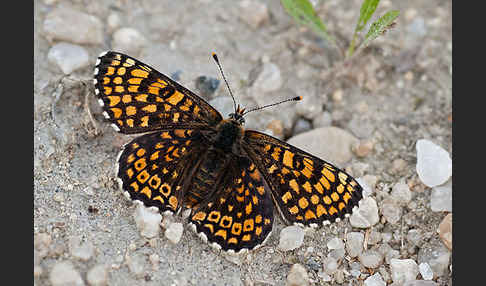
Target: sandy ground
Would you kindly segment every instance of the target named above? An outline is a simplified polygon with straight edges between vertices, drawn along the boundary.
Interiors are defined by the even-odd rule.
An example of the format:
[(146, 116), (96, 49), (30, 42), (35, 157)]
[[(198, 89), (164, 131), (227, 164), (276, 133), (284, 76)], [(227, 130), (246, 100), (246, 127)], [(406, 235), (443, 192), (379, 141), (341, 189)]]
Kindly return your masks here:
[[(120, 147), (132, 137), (116, 133), (104, 119), (93, 95), (87, 96), (78, 80), (61, 79), (63, 73), (46, 59), (50, 48), (59, 41), (46, 35), (43, 25), (47, 14), (61, 6), (97, 17), (102, 24), (102, 42), (79, 44), (89, 53), (89, 64), (71, 74), (70, 78), (91, 79), (96, 56), (101, 52), (113, 48), (113, 31), (123, 27), (135, 28), (147, 41), (133, 56), (169, 75), (179, 71), (181, 83), (195, 91), (195, 78), (201, 75), (221, 79), (209, 53), (217, 51), (236, 97), (245, 105), (263, 104), (298, 95), (311, 98), (300, 106), (291, 103), (247, 118), (247, 127), (272, 132), (285, 140), (299, 132), (328, 125), (342, 128), (360, 140), (372, 142), (373, 150), (361, 158), (354, 153), (352, 159), (343, 164), (355, 177), (376, 176), (375, 197), (379, 207), (389, 188), (402, 179), (411, 187), (413, 201), (402, 209), (400, 222), (392, 225), (382, 218), (372, 230), (393, 235), (389, 245), (400, 253), (399, 258), (417, 259), (420, 249), (440, 245), (436, 229), (446, 214), (430, 210), (430, 189), (421, 183), (415, 171), (416, 158), (415, 141), (426, 138), (452, 152), (452, 19), (450, 1), (382, 1), (377, 12), (378, 16), (391, 9), (402, 11), (395, 28), (378, 39), (336, 77), (334, 68), (342, 59), (338, 53), (308, 30), (296, 25), (277, 1), (262, 1), (267, 8), (258, 27), (258, 19), (248, 19), (241, 1), (74, 1), (34, 1), (34, 152), (34, 218), (35, 258), (34, 281), (36, 285), (51, 285), (53, 267), (63, 261), (69, 261), (87, 285), (87, 272), (99, 264), (107, 269), (107, 277), (101, 280), (110, 285), (285, 285), (290, 267), (296, 263), (304, 264), (313, 285), (361, 285), (366, 276), (378, 271), (391, 284), (389, 266), (385, 261), (375, 269), (361, 268), (362, 277), (349, 276), (351, 260), (340, 259), (338, 269), (345, 274), (339, 282), (334, 273), (328, 282), (322, 274), (323, 262), (329, 251), (325, 243), (334, 237), (344, 238), (346, 232), (367, 230), (353, 229), (348, 220), (307, 232), (302, 246), (292, 251), (283, 252), (277, 249), (280, 230), (285, 226), (280, 218), (276, 219), (273, 232), (266, 246), (241, 258), (233, 258), (214, 250), (186, 228), (178, 244), (171, 244), (162, 233), (150, 241), (141, 236), (133, 218), (135, 207), (120, 194), (115, 177), (114, 164)], [(350, 38), (359, 12), (360, 1), (333, 1), (316, 1), (319, 15), (345, 47)], [(275, 91), (265, 92), (251, 87), (251, 79), (262, 63), (274, 63), (279, 69), (282, 82)], [(85, 260), (72, 251), (77, 237), (93, 246), (93, 251)], [(415, 247), (402, 237), (411, 229), (420, 229), (423, 236), (422, 244)], [(450, 267), (435, 280), (440, 285), (451, 285)], [(216, 92), (206, 99), (229, 96), (221, 83)], [(307, 114), (316, 106), (324, 107), (316, 114)], [(316, 119), (325, 112), (328, 120)]]

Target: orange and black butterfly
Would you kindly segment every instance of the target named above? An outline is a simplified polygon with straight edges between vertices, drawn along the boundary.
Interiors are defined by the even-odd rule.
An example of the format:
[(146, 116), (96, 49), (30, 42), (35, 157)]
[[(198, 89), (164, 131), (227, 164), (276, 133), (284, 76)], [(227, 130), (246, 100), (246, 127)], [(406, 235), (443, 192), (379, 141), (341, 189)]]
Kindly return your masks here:
[[(243, 129), (244, 115), (250, 111), (235, 106), (235, 110), (227, 119), (200, 97), (151, 67), (133, 58), (118, 52), (109, 51), (100, 55), (95, 68), (94, 79), (95, 92), (103, 109), (103, 113), (117, 131), (127, 134), (144, 133), (125, 145), (118, 158), (118, 176), (121, 187), (127, 197), (143, 202), (145, 206), (158, 208), (161, 213), (175, 213), (184, 208), (191, 209), (189, 223), (201, 237), (215, 247), (230, 252), (238, 252), (254, 249), (262, 245), (271, 233), (275, 207), (285, 222), (312, 227), (340, 220), (351, 213), (362, 197), (362, 188), (350, 175), (327, 162), (271, 136), (256, 131)], [(217, 56), (212, 54), (220, 68)]]

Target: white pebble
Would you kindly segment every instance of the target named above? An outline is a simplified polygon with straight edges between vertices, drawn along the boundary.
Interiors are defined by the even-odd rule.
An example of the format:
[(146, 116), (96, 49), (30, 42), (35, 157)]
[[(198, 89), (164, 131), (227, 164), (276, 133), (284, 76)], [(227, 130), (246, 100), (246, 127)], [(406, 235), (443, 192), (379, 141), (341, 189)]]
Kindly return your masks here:
[(375, 273), (374, 275), (368, 277), (364, 282), (364, 286), (386, 286), (386, 284), (383, 280), (380, 274), (379, 273)]
[(160, 223), (162, 218), (161, 213), (155, 212), (151, 209), (147, 208), (141, 204), (138, 204), (136, 209), (133, 215), (138, 229), (139, 229), (141, 235), (147, 238), (152, 238), (158, 235), (160, 228)]
[(383, 260), (383, 255), (379, 252), (375, 250), (367, 250), (365, 251), (358, 256), (359, 260), (362, 264), (364, 266), (368, 268), (376, 268), (380, 266), (382, 264)]
[(431, 192), (430, 201), (431, 210), (435, 212), (441, 212), (445, 211), (450, 212), (452, 211), (452, 180), (450, 180), (445, 184), (434, 187)]
[(433, 278), (433, 272), (431, 268), (428, 263), (420, 263), (419, 266), (419, 271), (422, 276), (423, 279), (426, 280), (432, 280)]
[(407, 281), (415, 280), (419, 272), (418, 266), (416, 262), (411, 259), (391, 259), (390, 264), (391, 274), (393, 282), (399, 284), (403, 283)]
[(132, 28), (125, 27), (118, 30), (114, 32), (113, 37), (112, 46), (113, 50), (115, 50), (124, 53), (135, 56), (139, 54), (140, 50), (148, 44), (147, 39), (138, 31)]
[(336, 237), (335, 237), (328, 241), (327, 246), (328, 248), (332, 250), (333, 249), (342, 249), (344, 248), (344, 244), (342, 240), (340, 238)]
[(87, 66), (89, 63), (89, 56), (87, 51), (83, 47), (76, 45), (62, 42), (52, 46), (48, 53), (48, 61), (52, 64), (61, 69), (64, 74), (70, 74), (74, 71)]
[(63, 261), (57, 263), (52, 269), (50, 273), (49, 278), (51, 285), (56, 286), (74, 285), (77, 286), (85, 285), (79, 273), (74, 267), (72, 263), (68, 261)]
[(182, 236), (183, 232), (183, 227), (182, 223), (176, 222), (175, 223), (171, 223), (166, 229), (165, 233), (164, 234), (167, 239), (171, 242), (175, 244), (177, 244), (180, 240)]
[(421, 139), (416, 142), (417, 158), (416, 170), (421, 181), (428, 187), (434, 187), (444, 183), (452, 176), (452, 161), (448, 152), (441, 147), (426, 139)]
[(351, 232), (346, 234), (346, 250), (348, 254), (351, 258), (353, 258), (359, 255), (363, 250), (364, 234), (363, 234), (359, 232)]
[(353, 212), (353, 213), (350, 217), (350, 222), (353, 227), (362, 228), (368, 228), (376, 224), (379, 220), (378, 209), (377, 204), (374, 198), (370, 197), (365, 197), (367, 198), (363, 198), (357, 211)]
[(301, 246), (303, 242), (304, 236), (304, 231), (301, 227), (297, 226), (286, 226), (280, 233), (280, 238), (278, 247), (280, 250), (287, 251), (295, 249)]

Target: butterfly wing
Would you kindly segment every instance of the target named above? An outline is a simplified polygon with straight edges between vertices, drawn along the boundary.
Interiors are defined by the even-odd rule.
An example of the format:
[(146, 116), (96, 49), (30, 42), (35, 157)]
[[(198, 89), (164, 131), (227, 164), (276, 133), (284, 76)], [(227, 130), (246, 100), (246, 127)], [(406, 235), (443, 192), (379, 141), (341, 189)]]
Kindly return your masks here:
[(262, 245), (271, 232), (273, 221), (273, 206), (268, 188), (263, 187), (265, 183), (263, 177), (258, 169), (249, 159), (245, 158), (235, 159), (234, 164), (228, 168), (227, 176), (227, 180), (222, 183), (220, 188), (207, 200), (198, 209), (194, 209), (190, 218), (190, 223), (201, 237), (217, 247), (229, 252), (238, 252), (245, 249), (250, 250), (258, 247)]
[(156, 130), (172, 126), (179, 127), (211, 126), (222, 120), (222, 115), (201, 98), (153, 68), (133, 58), (118, 52), (109, 51), (98, 56), (94, 74), (94, 84), (99, 103), (103, 108), (105, 117), (112, 122), (112, 126), (121, 133), (132, 134)]
[(316, 226), (320, 224), (333, 222), (351, 213), (362, 197), (362, 187), (349, 175), (331, 164), (295, 147), (275, 138), (256, 131), (246, 131), (244, 139), (247, 143), (246, 150), (264, 176), (266, 181), (271, 188), (274, 200), (284, 218), (287, 222), (311, 226)]
[(181, 205), (181, 192), (188, 173), (195, 164), (199, 154), (205, 146), (201, 136), (199, 130), (189, 129), (171, 129), (151, 133), (138, 137), (127, 144), (121, 152), (118, 161), (118, 177), (121, 181), (120, 184), (123, 190), (132, 200), (137, 200), (142, 201), (146, 207), (156, 206), (162, 212), (168, 211), (174, 213)]

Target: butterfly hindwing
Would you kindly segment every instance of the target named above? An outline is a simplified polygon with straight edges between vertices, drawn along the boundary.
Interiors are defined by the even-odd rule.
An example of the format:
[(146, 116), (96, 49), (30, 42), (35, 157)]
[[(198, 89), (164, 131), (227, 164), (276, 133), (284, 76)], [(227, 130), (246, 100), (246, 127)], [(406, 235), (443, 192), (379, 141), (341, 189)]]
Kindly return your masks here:
[(350, 175), (329, 163), (324, 161), (280, 140), (256, 131), (245, 131), (245, 139), (248, 152), (259, 167), (272, 191), (274, 200), (284, 218), (287, 222), (311, 226), (316, 226), (320, 224), (333, 222), (337, 219), (341, 219), (352, 212), (353, 208), (357, 206), (362, 197), (362, 187)]
[(189, 126), (193, 127), (197, 126), (214, 125), (222, 119), (221, 115), (217, 111), (201, 98), (153, 68), (133, 58), (118, 52), (109, 51), (99, 56), (95, 69), (94, 76), (95, 93), (97, 94), (99, 103), (103, 108), (105, 116), (119, 132), (130, 134), (139, 133), (175, 126)]
[(227, 180), (211, 197), (208, 202), (192, 212), (190, 219), (190, 223), (195, 226), (195, 231), (211, 243), (226, 251), (234, 252), (238, 252), (245, 249), (250, 250), (262, 245), (271, 232), (273, 221), (273, 205), (269, 191), (264, 185), (264, 179), (256, 166), (248, 158), (242, 158), (237, 160), (228, 173)]
[(188, 172), (196, 160), (197, 150), (200, 145), (200, 136), (198, 130), (188, 129), (174, 129), (170, 130), (163, 130), (138, 137), (127, 144), (121, 152), (118, 161), (118, 177), (121, 181), (122, 189), (129, 195), (131, 199), (142, 201), (146, 207), (156, 206), (162, 212), (168, 211), (173, 213), (182, 205), (180, 201), (181, 196), (180, 192)]

